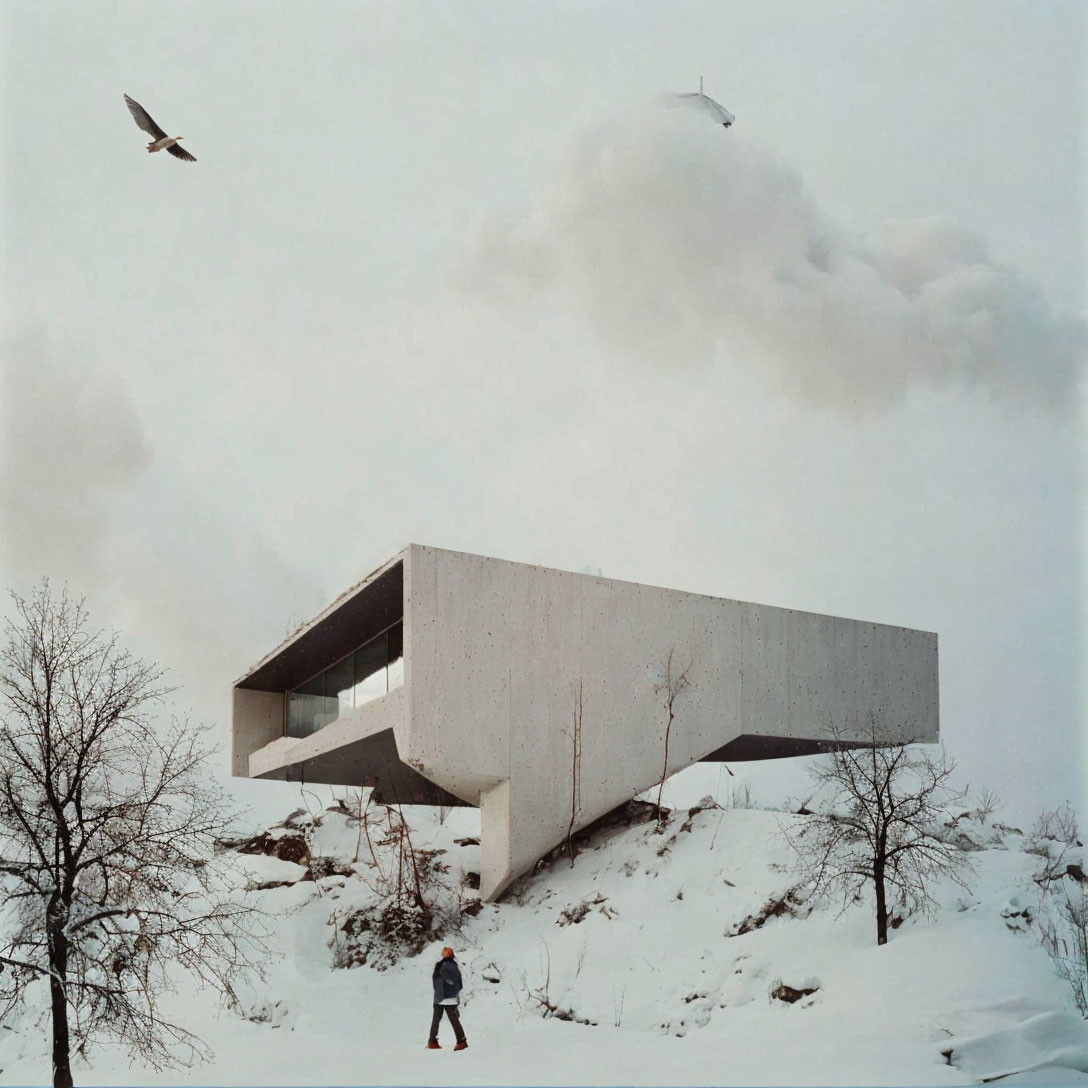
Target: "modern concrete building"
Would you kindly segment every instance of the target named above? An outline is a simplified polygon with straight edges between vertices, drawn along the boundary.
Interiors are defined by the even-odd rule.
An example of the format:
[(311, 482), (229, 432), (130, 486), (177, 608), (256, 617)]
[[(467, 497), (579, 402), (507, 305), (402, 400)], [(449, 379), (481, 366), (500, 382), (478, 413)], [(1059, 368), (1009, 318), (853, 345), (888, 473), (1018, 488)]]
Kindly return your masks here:
[(481, 809), (482, 897), (492, 899), (568, 835), (658, 782), (665, 768), (667, 676), (685, 673), (687, 685), (676, 693), (667, 760), (668, 774), (700, 761), (730, 761), (811, 754), (826, 748), (833, 728), (850, 740), (862, 740), (872, 713), (900, 740), (936, 741), (938, 734), (937, 636), (932, 633), (728, 600), (411, 544), (351, 589), (238, 680), (233, 691), (233, 775), (371, 787), (387, 802), (475, 805)]

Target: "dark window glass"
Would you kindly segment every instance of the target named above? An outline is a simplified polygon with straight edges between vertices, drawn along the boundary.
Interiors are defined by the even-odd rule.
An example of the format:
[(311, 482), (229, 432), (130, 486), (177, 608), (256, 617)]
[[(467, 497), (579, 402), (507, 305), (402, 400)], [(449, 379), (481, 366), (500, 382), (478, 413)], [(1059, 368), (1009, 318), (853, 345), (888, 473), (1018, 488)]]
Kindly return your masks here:
[(287, 736), (304, 737), (403, 684), (403, 624), (397, 624), (310, 680), (287, 693)]
[(338, 704), (335, 696), (331, 699), (327, 698), (325, 692), (325, 674), (322, 673), (288, 694), (287, 707), (287, 736), (304, 737), (311, 734), (338, 716)]
[(385, 695), (387, 691), (386, 667), (387, 663), (387, 635), (384, 633), (376, 639), (365, 645), (355, 652), (354, 657), (355, 670), (354, 705), (357, 708), (374, 699)]
[(337, 704), (337, 717), (344, 716), (352, 711), (354, 706), (353, 699), (354, 673), (352, 659), (352, 654), (325, 671), (326, 694), (330, 700), (335, 697)]

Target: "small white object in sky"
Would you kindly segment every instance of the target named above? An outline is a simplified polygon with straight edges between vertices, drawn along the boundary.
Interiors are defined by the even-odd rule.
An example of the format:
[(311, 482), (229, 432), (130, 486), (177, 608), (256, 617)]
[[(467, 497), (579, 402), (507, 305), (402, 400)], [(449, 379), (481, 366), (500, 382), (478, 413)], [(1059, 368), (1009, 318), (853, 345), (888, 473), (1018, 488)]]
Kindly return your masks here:
[(717, 123), (721, 124), (727, 128), (734, 123), (735, 117), (731, 112), (703, 93), (703, 79), (700, 75), (700, 86), (698, 92), (677, 94), (678, 98), (700, 109)]
[(165, 149), (172, 155), (184, 161), (195, 162), (196, 158), (186, 150), (180, 147), (178, 142), (185, 137), (180, 136), (170, 137), (161, 129), (142, 106), (126, 94), (123, 95), (128, 108), (139, 128), (153, 137), (147, 148), (148, 152), (155, 152)]

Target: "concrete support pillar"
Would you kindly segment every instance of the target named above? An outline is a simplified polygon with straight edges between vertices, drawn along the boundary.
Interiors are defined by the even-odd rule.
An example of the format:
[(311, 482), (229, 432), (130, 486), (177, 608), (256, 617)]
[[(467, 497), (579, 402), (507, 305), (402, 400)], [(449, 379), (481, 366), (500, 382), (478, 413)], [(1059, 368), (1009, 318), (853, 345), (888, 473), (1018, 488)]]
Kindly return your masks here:
[(232, 776), (245, 777), (250, 776), (249, 755), (284, 736), (284, 693), (247, 689), (235, 687), (233, 691)]

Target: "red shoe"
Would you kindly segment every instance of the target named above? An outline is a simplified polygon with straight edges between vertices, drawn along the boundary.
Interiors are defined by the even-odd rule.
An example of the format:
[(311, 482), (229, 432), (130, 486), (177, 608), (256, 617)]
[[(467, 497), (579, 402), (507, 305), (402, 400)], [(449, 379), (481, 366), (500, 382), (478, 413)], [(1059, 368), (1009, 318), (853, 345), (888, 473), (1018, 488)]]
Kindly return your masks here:
[(467, 1040), (464, 1040), (457, 1043), (453, 1049), (456, 1051), (464, 1050), (468, 1047)]
[(436, 1040), (428, 1040), (427, 1047), (429, 1049), (441, 1049), (440, 1043)]

